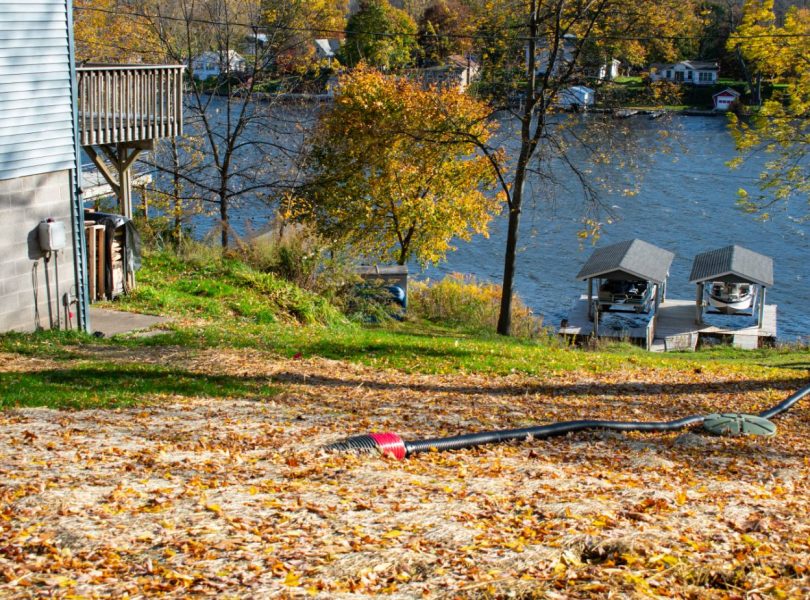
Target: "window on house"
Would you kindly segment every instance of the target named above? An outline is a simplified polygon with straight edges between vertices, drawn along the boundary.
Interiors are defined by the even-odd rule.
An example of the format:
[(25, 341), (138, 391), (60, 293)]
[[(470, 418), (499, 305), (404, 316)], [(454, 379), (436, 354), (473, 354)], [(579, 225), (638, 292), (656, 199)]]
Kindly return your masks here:
[(698, 73), (699, 77), (698, 81), (701, 82), (709, 82), (713, 81), (713, 76), (712, 72), (700, 72)]
[(687, 79), (691, 81), (692, 79), (693, 81), (693, 72), (691, 71), (689, 71), (685, 74), (687, 75)]
[(666, 73), (666, 77), (667, 79), (671, 79), (672, 77), (672, 72), (671, 70), (667, 70)]
[(675, 81), (679, 82), (683, 82), (684, 80), (684, 72), (682, 71), (676, 71), (675, 74)]

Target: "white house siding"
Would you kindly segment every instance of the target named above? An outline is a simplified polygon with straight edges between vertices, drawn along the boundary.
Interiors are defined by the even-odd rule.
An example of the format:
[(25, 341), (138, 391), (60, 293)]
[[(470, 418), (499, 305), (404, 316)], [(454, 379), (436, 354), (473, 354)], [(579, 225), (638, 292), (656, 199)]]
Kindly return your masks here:
[[(0, 331), (35, 329), (35, 298), (37, 298), (43, 326), (48, 325), (44, 262), (37, 242), (36, 229), (40, 221), (49, 217), (65, 223), (69, 247), (59, 254), (60, 292), (75, 292), (71, 228), (71, 171), (75, 166), (68, 16), (69, 0), (0, 0)], [(56, 302), (53, 260), (48, 273), (52, 287), (52, 302)]]
[(659, 66), (657, 72), (650, 75), (653, 81), (663, 80), (698, 85), (712, 85), (717, 82), (718, 74), (718, 69), (695, 69), (685, 61), (672, 65), (665, 65)]
[(0, 180), (68, 169), (74, 167), (74, 152), (67, 12), (67, 0), (36, 0), (25, 2), (1, 0), (0, 5)]
[(219, 77), (223, 72), (223, 68), (231, 72), (243, 72), (246, 68), (246, 61), (240, 54), (232, 50), (228, 52), (226, 61), (225, 55), (212, 51), (205, 52), (195, 58), (191, 62), (191, 70), (193, 77), (203, 81), (211, 77)]

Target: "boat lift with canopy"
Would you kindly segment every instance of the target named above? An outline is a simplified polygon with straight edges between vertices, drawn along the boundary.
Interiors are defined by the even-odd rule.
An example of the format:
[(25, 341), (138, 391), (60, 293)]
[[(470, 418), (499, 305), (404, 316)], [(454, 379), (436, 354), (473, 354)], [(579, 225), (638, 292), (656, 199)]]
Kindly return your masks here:
[[(588, 281), (588, 316), (592, 321), (599, 317), (596, 313), (604, 309), (610, 310), (613, 305), (623, 305), (632, 307), (636, 312), (646, 312), (645, 304), (651, 304), (651, 310), (655, 313), (666, 296), (666, 282), (674, 256), (672, 252), (658, 247), (639, 239), (632, 239), (596, 249), (577, 275), (577, 279)], [(618, 289), (624, 284), (640, 283), (646, 289), (651, 288), (648, 293), (640, 296)], [(598, 281), (594, 297), (594, 280)], [(626, 291), (632, 292), (632, 287)]]
[(695, 322), (699, 324), (703, 323), (703, 311), (706, 304), (704, 297), (706, 285), (714, 283), (757, 285), (756, 304), (753, 308), (756, 312), (758, 328), (763, 326), (766, 295), (766, 288), (773, 286), (773, 259), (738, 245), (731, 245), (702, 253), (695, 257), (689, 281), (697, 285)]

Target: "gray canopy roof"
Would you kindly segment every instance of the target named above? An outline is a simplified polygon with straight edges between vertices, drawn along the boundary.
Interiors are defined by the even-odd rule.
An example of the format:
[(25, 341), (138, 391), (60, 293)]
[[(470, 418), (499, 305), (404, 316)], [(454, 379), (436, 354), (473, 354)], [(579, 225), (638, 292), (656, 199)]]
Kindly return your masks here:
[(770, 257), (762, 255), (737, 245), (732, 245), (726, 247), (702, 253), (695, 257), (690, 276), (690, 283), (699, 283), (708, 281), (745, 282), (757, 284), (768, 287), (773, 285), (773, 261)]
[(667, 278), (670, 266), (674, 257), (673, 253), (639, 239), (634, 239), (621, 242), (595, 250), (576, 277), (581, 280), (593, 278), (639, 280), (663, 283)]

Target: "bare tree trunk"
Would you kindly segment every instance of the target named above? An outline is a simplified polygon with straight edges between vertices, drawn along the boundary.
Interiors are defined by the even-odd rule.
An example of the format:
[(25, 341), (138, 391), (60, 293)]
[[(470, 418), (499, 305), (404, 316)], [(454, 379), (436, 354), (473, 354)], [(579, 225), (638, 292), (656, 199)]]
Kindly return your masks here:
[(182, 240), (182, 231), (183, 209), (182, 194), (183, 184), (179, 175), (180, 165), (180, 160), (177, 143), (175, 138), (171, 138), (172, 172), (172, 186), (173, 196), (172, 200), (173, 204), (172, 208), (174, 221), (173, 220), (172, 237), (175, 248), (179, 248)]
[(219, 202), (221, 226), (221, 246), (223, 249), (227, 249), (229, 245), (229, 233), (230, 227), (228, 219), (229, 216), (228, 211), (229, 206), (226, 192), (221, 192)]
[[(507, 336), (511, 334), (512, 302), (516, 256), (516, 252), (520, 219), (520, 207), (513, 207), (509, 209), (507, 239), (505, 253), (501, 301), (497, 329), (497, 333)], [(515, 181), (516, 189), (513, 199), (522, 196), (523, 184)]]
[(536, 98), (536, 54), (537, 32), (537, 0), (531, 0), (531, 14), (530, 12), (527, 70), (528, 79), (522, 116), (521, 135), (521, 150), (516, 169), (512, 194), (508, 204), (509, 212), (500, 308), (497, 327), (497, 334), (508, 336), (511, 332), (512, 306), (516, 253), (519, 230), (521, 210), (528, 164), (534, 149), (531, 130)]
[(761, 74), (758, 73), (754, 75), (751, 71), (749, 66), (743, 56), (741, 49), (737, 46), (735, 53), (740, 64), (745, 78), (751, 93), (752, 104), (756, 106), (761, 106)]

